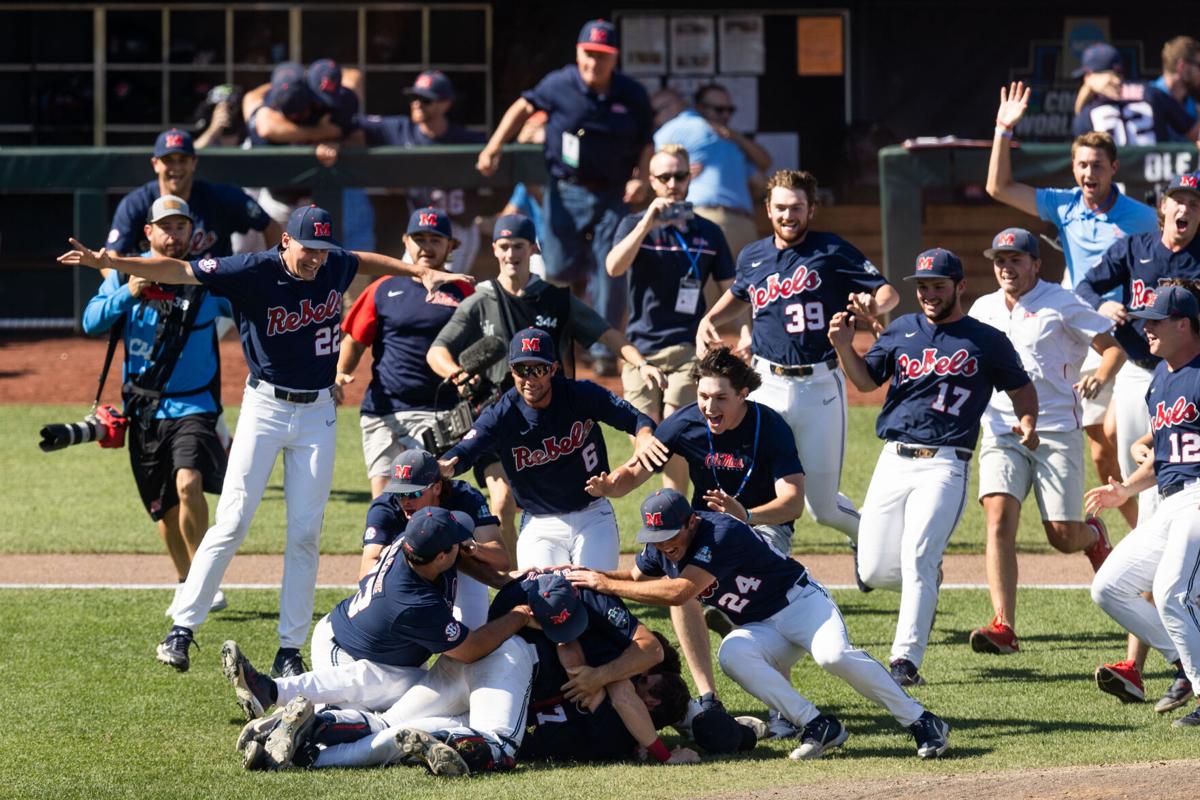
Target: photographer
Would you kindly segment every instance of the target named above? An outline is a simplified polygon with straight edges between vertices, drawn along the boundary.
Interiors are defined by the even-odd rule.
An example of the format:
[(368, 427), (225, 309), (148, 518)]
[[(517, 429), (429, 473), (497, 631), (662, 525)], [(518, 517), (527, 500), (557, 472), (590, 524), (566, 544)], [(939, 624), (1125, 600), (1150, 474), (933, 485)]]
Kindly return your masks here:
[(210, 89), (203, 104), (198, 108), (195, 115), (196, 129), (202, 131), (195, 139), (194, 145), (197, 150), (209, 147), (238, 147), (247, 134), (247, 129), (240, 111), (241, 93), (240, 88), (230, 84), (221, 84)]
[[(339, 387), (354, 381), (353, 374), (368, 346), (373, 350), (372, 376), (362, 402), (360, 419), (363, 450), (373, 497), (379, 497), (391, 476), (390, 467), (401, 452), (421, 445), (420, 431), (431, 426), (438, 408), (446, 408), (458, 399), (455, 390), (444, 386), (425, 360), (434, 339), (460, 304), (474, 289), (466, 282), (443, 283), (428, 293), (420, 282), (406, 276), (384, 276), (365, 288), (347, 313), (342, 326), (344, 333), (338, 361), (336, 382)], [(442, 271), (457, 245), (447, 213), (428, 207), (412, 213), (404, 240), (409, 260), (416, 265)]]
[[(220, 409), (220, 365), (214, 324), (216, 317), (233, 315), (229, 302), (211, 295), (204, 287), (160, 285), (135, 276), (124, 283), (121, 274), (112, 270), (84, 311), (82, 323), (86, 333), (97, 334), (122, 324), (125, 351), (123, 396), (125, 414), (129, 419), (129, 454), (134, 477), (144, 506), (157, 525), (181, 583), (187, 578), (193, 556), (208, 527), (208, 506), (203, 492), (220, 493), (228, 457), (215, 429)], [(150, 243), (149, 255), (186, 259), (194, 225), (187, 202), (169, 194), (154, 201), (144, 233)], [(216, 593), (210, 610), (219, 610), (227, 605), (222, 592)]]
[[(690, 203), (684, 203), (690, 183), (689, 155), (681, 145), (665, 144), (650, 160), (650, 182), (656, 196), (644, 213), (627, 215), (620, 224), (605, 265), (609, 276), (618, 277), (629, 271), (629, 321), (626, 334), (644, 358), (667, 376), (666, 389), (644, 384), (639, 372), (627, 361), (621, 375), (625, 400), (657, 422), (696, 400), (696, 384), (690, 375), (696, 363), (695, 336), (705, 311), (704, 284), (711, 279), (722, 295), (732, 283), (735, 272), (732, 256), (720, 227), (693, 212)], [(664, 469), (663, 486), (686, 492), (688, 468), (684, 459), (674, 456)]]

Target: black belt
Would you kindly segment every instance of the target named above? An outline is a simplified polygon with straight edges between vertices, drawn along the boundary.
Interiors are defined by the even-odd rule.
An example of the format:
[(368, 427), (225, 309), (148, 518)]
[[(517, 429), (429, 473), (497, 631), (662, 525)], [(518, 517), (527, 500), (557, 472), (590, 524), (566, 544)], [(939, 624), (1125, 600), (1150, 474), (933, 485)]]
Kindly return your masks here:
[(1157, 366), (1159, 359), (1153, 358), (1148, 358), (1146, 359), (1129, 359), (1130, 363), (1143, 369), (1149, 371), (1153, 371)]
[[(316, 402), (320, 398), (321, 390), (305, 391), (289, 391), (276, 386), (270, 386), (273, 390), (274, 396), (278, 399), (290, 402), (305, 404)], [(248, 381), (248, 385), (252, 388), (257, 388), (263, 381), (252, 376)]]
[[(896, 443), (896, 451), (898, 455), (911, 459), (924, 458), (931, 458), (938, 455), (939, 447), (927, 447), (900, 443)], [(953, 448), (956, 458), (961, 461), (968, 462), (971, 460), (971, 454), (963, 451), (957, 448)]]
[(809, 579), (806, 571), (796, 580), (795, 586), (802, 588), (809, 586)]
[(767, 364), (769, 373), (779, 376), (790, 377), (804, 377), (812, 375), (816, 370), (817, 367), (824, 366), (831, 369), (836, 367), (838, 363), (837, 358), (832, 358), (825, 361), (809, 365), (787, 366), (775, 364), (764, 359), (759, 359)]
[(1159, 492), (1161, 497), (1164, 499), (1168, 498), (1192, 486), (1196, 485), (1197, 480), (1187, 480), (1175, 483), (1163, 488)]

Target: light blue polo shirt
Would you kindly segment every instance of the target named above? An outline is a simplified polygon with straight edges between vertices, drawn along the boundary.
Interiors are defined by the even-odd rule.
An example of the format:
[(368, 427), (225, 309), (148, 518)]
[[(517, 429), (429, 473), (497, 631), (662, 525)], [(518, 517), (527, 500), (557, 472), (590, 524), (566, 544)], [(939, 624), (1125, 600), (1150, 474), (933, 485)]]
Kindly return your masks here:
[[(1188, 95), (1182, 103), (1185, 112), (1194, 122), (1199, 118), (1195, 99)], [(1163, 77), (1161, 76), (1150, 84), (1179, 103), (1178, 99), (1174, 97), (1169, 90)], [(1184, 134), (1179, 133), (1172, 129), (1169, 132), (1169, 141), (1190, 141)]]
[(717, 134), (705, 119), (689, 108), (667, 122), (654, 133), (655, 149), (671, 143), (682, 145), (688, 152), (691, 163), (703, 164), (704, 168), (698, 176), (692, 179), (686, 199), (698, 206), (722, 206), (752, 212), (752, 206), (748, 183), (754, 168), (736, 143)]
[(1159, 229), (1156, 211), (1146, 204), (1136, 201), (1121, 193), (1111, 208), (1105, 212), (1099, 212), (1088, 208), (1082, 199), (1082, 190), (1077, 187), (1072, 189), (1040, 188), (1036, 190), (1036, 203), (1039, 217), (1054, 224), (1058, 229), (1064, 249), (1066, 264), (1062, 284), (1066, 288), (1073, 290), (1091, 267), (1095, 266), (1106, 251), (1117, 240), (1136, 233), (1155, 232)]

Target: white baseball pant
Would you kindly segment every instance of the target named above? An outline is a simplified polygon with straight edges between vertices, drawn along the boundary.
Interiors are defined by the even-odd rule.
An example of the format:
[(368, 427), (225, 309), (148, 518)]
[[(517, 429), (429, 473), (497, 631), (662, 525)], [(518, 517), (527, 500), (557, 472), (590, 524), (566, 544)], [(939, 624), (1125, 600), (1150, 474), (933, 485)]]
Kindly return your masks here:
[(938, 601), (938, 577), (944, 551), (965, 507), (970, 462), (960, 460), (954, 447), (941, 447), (933, 457), (911, 458), (899, 455), (894, 442), (886, 442), (871, 480), (863, 507), (858, 546), (858, 568), (860, 577), (867, 586), (901, 591), (896, 632), (890, 659), (907, 659), (919, 668), (924, 656)]
[[(1122, 475), (1128, 477), (1138, 467), (1129, 449), (1135, 441), (1149, 432), (1149, 415), (1145, 398), (1153, 372), (1126, 361), (1114, 380), (1113, 397), (1112, 403), (1116, 421), (1117, 454)], [(1156, 487), (1152, 487), (1138, 494), (1138, 525), (1148, 521), (1154, 514), (1160, 499)]]
[(793, 432), (800, 460), (805, 472), (805, 505), (808, 512), (817, 523), (839, 530), (853, 542), (858, 539), (859, 513), (849, 498), (839, 492), (839, 488), (847, 435), (847, 401), (844, 376), (840, 368), (814, 364), (814, 373), (806, 377), (775, 376), (769, 370), (770, 362), (757, 357), (753, 360), (756, 370), (762, 378), (762, 386), (748, 396), (781, 414)]
[(845, 681), (859, 693), (891, 713), (901, 725), (909, 726), (919, 718), (924, 709), (895, 683), (887, 669), (867, 653), (851, 645), (841, 612), (822, 585), (810, 577), (806, 586), (793, 586), (787, 593), (788, 605), (767, 619), (739, 627), (726, 636), (720, 645), (718, 657), (722, 669), (745, 690), (801, 728), (821, 714), (816, 706), (793, 687), (790, 676), (792, 667), (807, 651), (821, 668)]
[[(1123, 628), (1151, 647), (1160, 651), (1169, 663), (1179, 659), (1193, 687), (1200, 687), (1200, 511), (1200, 482), (1196, 482), (1161, 502), (1152, 518), (1138, 526), (1119, 542), (1095, 576), (1091, 589), (1092, 599)], [(1153, 592), (1153, 608), (1140, 595), (1147, 590)]]
[(487, 621), (487, 615), (490, 602), (488, 587), (460, 571), (457, 578), (457, 588), (453, 611), (455, 617), (469, 629), (473, 630), (483, 626)]
[(331, 487), (336, 446), (336, 413), (332, 398), (325, 390), (316, 402), (305, 404), (284, 401), (264, 393), (269, 387), (264, 383), (254, 390), (247, 385), (213, 526), (206, 533), (196, 553), (175, 607), (174, 624), (194, 630), (204, 621), (231, 559), (245, 538), (279, 453), (283, 452), (287, 529), (278, 631), (281, 647), (302, 648), (312, 619), (323, 513)]
[(521, 570), (569, 563), (589, 567), (596, 570), (615, 570), (618, 565), (620, 541), (614, 510), (608, 498), (600, 498), (578, 511), (552, 515), (523, 514), (516, 546), (517, 569)]

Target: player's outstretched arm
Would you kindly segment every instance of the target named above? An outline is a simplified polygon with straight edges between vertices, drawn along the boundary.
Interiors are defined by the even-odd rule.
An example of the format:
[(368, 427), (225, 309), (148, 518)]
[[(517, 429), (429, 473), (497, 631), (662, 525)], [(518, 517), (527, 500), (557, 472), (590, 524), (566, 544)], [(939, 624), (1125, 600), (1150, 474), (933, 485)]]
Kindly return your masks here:
[(1084, 495), (1084, 511), (1089, 515), (1105, 508), (1118, 508), (1131, 498), (1136, 497), (1140, 492), (1153, 486), (1155, 482), (1154, 458), (1148, 458), (1127, 478), (1123, 482), (1111, 476), (1107, 485), (1091, 489)]
[(189, 262), (165, 257), (153, 257), (147, 258), (115, 256), (102, 249), (98, 251), (91, 250), (74, 238), (70, 237), (71, 250), (57, 257), (58, 263), (70, 266), (83, 266), (98, 270), (115, 269), (121, 272), (142, 277), (155, 282), (169, 284), (197, 284), (201, 283), (194, 277)]
[(1036, 189), (1026, 184), (1015, 182), (1012, 177), (1011, 156), (1012, 132), (1027, 108), (1031, 89), (1016, 81), (1009, 88), (1000, 88), (1000, 103), (996, 119), (996, 127), (990, 159), (986, 188), (989, 195), (999, 201), (1034, 216), (1038, 216)]
[(864, 359), (854, 350), (853, 341), (855, 333), (854, 316), (846, 312), (839, 312), (830, 319), (828, 337), (836, 351), (843, 370), (859, 391), (867, 392), (874, 391), (879, 385), (871, 376)]
[(489, 622), (477, 629), (471, 630), (464, 641), (453, 649), (445, 651), (443, 655), (464, 663), (472, 663), (492, 653), (507, 639), (524, 627), (534, 617), (528, 605), (518, 605), (505, 614)]
[(400, 275), (412, 277), (420, 281), (425, 288), (430, 291), (440, 284), (452, 281), (466, 281), (473, 284), (476, 280), (471, 276), (430, 269), (405, 262), (399, 259), (377, 253), (362, 251), (352, 251), (359, 260), (359, 272), (370, 275)]
[(630, 579), (615, 578), (606, 573), (589, 570), (572, 569), (566, 576), (573, 584), (587, 587), (596, 591), (651, 605), (670, 606), (680, 605), (695, 597), (715, 580), (712, 574), (690, 563), (677, 578), (662, 577), (637, 580), (632, 574)]
[(696, 338), (697, 358), (702, 358), (709, 348), (720, 347), (723, 343), (717, 328), (736, 319), (745, 311), (748, 304), (735, 296), (730, 291), (726, 291), (700, 321)]
[(532, 103), (522, 97), (518, 97), (505, 113), (499, 124), (477, 159), (476, 169), (485, 176), (495, 175), (500, 163), (502, 146), (514, 138), (528, 119), (536, 110)]
[(637, 694), (630, 681), (626, 680), (612, 685), (609, 690), (612, 705), (628, 732), (647, 753), (651, 757), (664, 764), (679, 764), (700, 763), (699, 755), (689, 748), (678, 747), (672, 751), (668, 751), (658, 735), (646, 705)]

